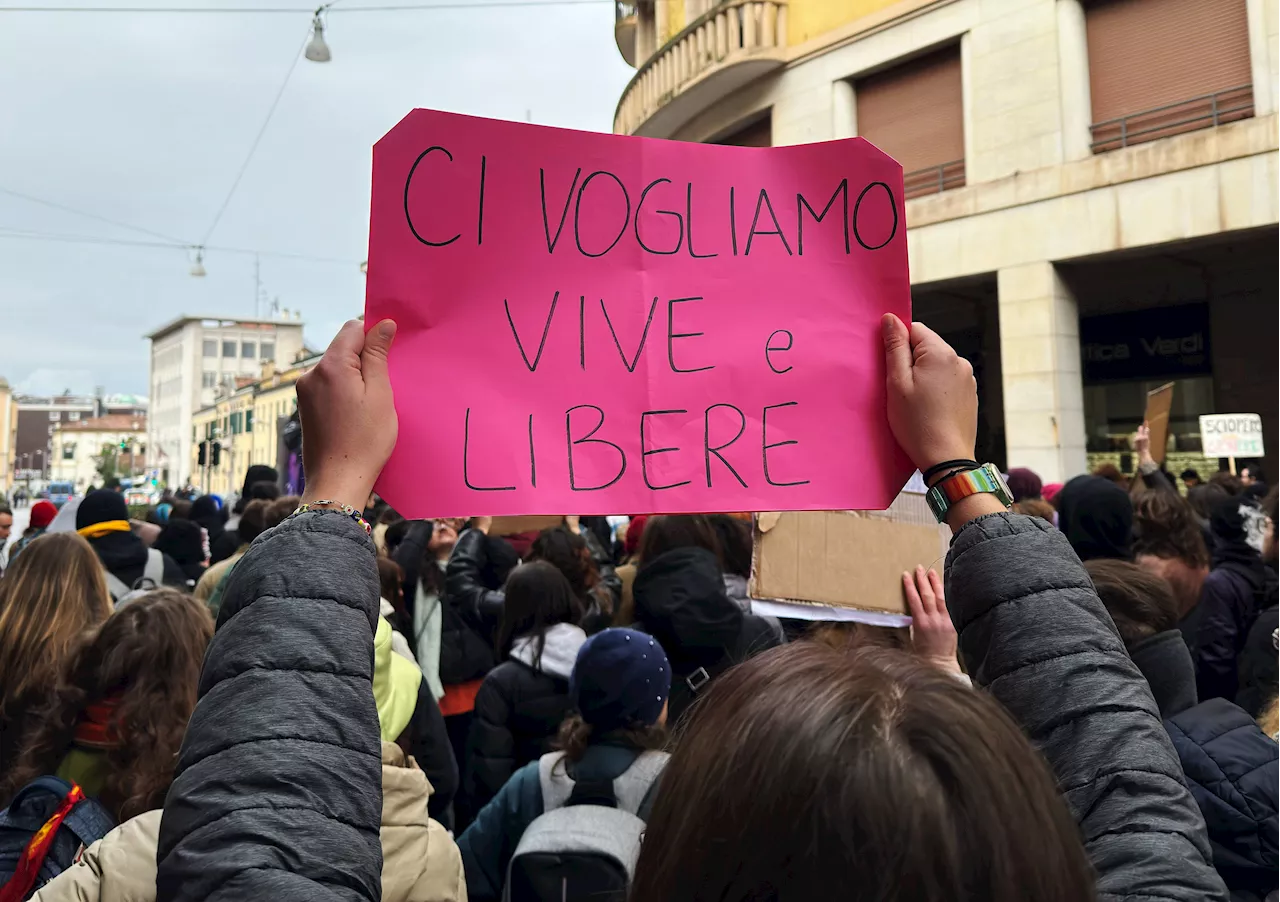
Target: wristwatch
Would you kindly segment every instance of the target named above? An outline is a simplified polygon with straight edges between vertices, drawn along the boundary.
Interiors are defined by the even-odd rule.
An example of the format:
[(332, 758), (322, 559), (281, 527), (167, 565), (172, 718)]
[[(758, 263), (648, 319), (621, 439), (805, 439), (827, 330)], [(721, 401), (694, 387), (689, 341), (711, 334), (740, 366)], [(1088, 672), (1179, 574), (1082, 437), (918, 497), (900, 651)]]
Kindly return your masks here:
[(1008, 508), (1013, 502), (1012, 494), (998, 468), (993, 463), (987, 463), (975, 469), (965, 471), (946, 478), (933, 486), (926, 494), (926, 501), (939, 523), (945, 522), (950, 507), (960, 500), (971, 495), (983, 493), (993, 494)]

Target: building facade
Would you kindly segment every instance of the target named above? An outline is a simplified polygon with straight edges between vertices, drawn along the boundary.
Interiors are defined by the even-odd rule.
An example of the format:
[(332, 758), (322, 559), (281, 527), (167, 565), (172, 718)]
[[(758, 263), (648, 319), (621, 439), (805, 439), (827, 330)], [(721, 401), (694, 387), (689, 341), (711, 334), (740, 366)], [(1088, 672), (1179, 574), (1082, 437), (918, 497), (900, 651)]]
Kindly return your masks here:
[(105, 452), (115, 457), (116, 478), (141, 477), (146, 473), (146, 416), (125, 412), (63, 422), (54, 427), (51, 443), (51, 461), (47, 475), (50, 482), (71, 482), (78, 495), (92, 486), (104, 483), (99, 469)]
[(19, 394), (14, 397), (10, 444), (12, 449), (13, 467), (13, 481), (32, 486), (42, 486), (54, 461), (53, 438), (55, 431), (62, 425), (74, 424), (97, 416), (101, 410), (100, 401), (97, 397), (65, 394), (60, 396), (46, 397)]
[(193, 458), (193, 415), (197, 411), (213, 405), (220, 392), (228, 394), (236, 390), (237, 379), (256, 378), (265, 364), (290, 365), (303, 351), (303, 324), (298, 318), (262, 319), (237, 319), (202, 316), (183, 316), (146, 335), (151, 344), (150, 361), (151, 406), (148, 421), (148, 445), (153, 451), (153, 466), (162, 482), (170, 487), (198, 481), (189, 463)]
[(8, 497), (13, 487), (13, 472), (16, 467), (15, 455), (11, 444), (16, 430), (16, 407), (12, 390), (6, 379), (0, 376), (0, 497)]
[[(192, 483), (204, 491), (227, 496), (240, 492), (248, 466), (261, 464), (276, 467), (279, 463), (280, 430), (296, 410), (296, 384), (298, 379), (320, 361), (320, 355), (310, 355), (281, 370), (265, 363), (259, 378), (241, 378), (231, 391), (223, 391), (214, 403), (195, 412), (192, 417), (192, 441), (189, 468)], [(200, 445), (207, 441), (205, 461), (200, 463)], [(214, 442), (218, 445), (216, 465), (210, 448)]]
[(1221, 412), (1259, 413), (1272, 473), (1277, 451), (1278, 168), (1277, 115), (1280, 19), (1277, 0), (644, 0), (616, 3), (615, 41), (637, 71), (619, 101), (613, 126), (618, 133), (735, 145), (776, 146), (862, 136), (903, 164), (914, 316), (937, 330), (973, 362), (980, 386), (980, 456), (1007, 466), (1029, 466), (1053, 482), (1107, 459), (1132, 471), (1127, 438), (1142, 421), (1147, 392), (1169, 381), (1175, 385), (1167, 450), (1170, 466), (1218, 467), (1200, 456), (1198, 414)]

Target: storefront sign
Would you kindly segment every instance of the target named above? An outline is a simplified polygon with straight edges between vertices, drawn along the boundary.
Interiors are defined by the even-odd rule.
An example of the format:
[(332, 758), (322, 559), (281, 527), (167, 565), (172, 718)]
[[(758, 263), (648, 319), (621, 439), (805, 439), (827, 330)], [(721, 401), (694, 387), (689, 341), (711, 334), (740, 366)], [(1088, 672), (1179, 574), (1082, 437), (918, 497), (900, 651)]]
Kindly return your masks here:
[(1215, 414), (1199, 416), (1203, 452), (1206, 457), (1247, 458), (1264, 457), (1264, 449), (1261, 417), (1257, 414)]
[(419, 110), (410, 113), (374, 149), (366, 323), (393, 318), (399, 327), (389, 362), (399, 421), (399, 440), (378, 484), (378, 492), (409, 517), (885, 508), (913, 470), (888, 431), (880, 318), (887, 311), (908, 319), (910, 304), (901, 166), (861, 138), (779, 148), (745, 148), (586, 133)]
[(1209, 311), (1206, 303), (1155, 308), (1118, 314), (1082, 318), (1079, 322), (1083, 381), (1087, 384), (1113, 381), (1175, 378), (1210, 374)]

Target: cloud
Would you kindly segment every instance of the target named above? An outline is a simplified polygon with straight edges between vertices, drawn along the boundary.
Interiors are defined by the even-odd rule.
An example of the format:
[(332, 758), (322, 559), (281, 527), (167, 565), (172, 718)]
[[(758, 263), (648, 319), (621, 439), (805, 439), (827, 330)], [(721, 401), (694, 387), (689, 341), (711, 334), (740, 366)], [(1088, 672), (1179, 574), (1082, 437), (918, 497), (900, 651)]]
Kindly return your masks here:
[[(301, 60), (248, 171), (209, 244), (335, 258), (331, 264), (262, 256), (259, 269), (266, 298), (304, 313), (308, 344), (322, 348), (340, 324), (363, 308), (364, 281), (357, 264), (366, 257), (370, 153), (373, 143), (414, 106), (609, 132), (615, 104), (631, 74), (613, 43), (613, 3), (584, 6), (355, 13), (333, 10), (326, 31), (334, 60), (322, 66)], [(0, 100), (0, 185), (196, 243), (203, 238), (307, 30), (309, 15), (50, 14), (7, 14), (0, 35), (0, 80), (11, 87)], [(190, 261), (182, 250), (0, 238), (0, 374), (18, 385), (40, 369), (88, 370), (92, 383), (112, 392), (148, 393), (146, 331), (182, 313), (248, 315), (255, 313), (254, 257), (209, 250), (204, 280), (188, 276)], [(149, 241), (142, 235), (0, 194), (0, 229)], [(252, 0), (259, 5), (280, 6), (279, 0)]]

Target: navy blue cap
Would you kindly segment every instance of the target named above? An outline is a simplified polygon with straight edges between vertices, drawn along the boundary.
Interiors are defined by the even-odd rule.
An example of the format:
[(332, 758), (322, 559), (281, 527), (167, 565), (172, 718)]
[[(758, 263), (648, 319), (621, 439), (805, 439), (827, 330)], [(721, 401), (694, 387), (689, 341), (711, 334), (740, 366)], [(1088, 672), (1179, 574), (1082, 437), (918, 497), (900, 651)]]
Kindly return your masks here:
[(651, 725), (657, 722), (669, 696), (671, 681), (671, 668), (664, 650), (656, 640), (647, 634), (629, 628), (610, 628), (590, 637), (580, 649), (570, 679), (570, 698), (585, 722), (597, 730), (607, 731), (637, 724)]

